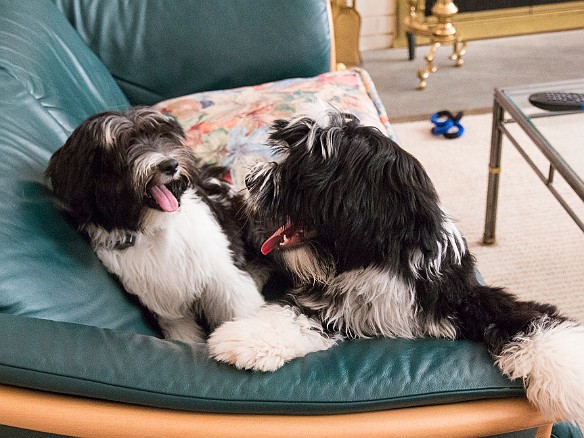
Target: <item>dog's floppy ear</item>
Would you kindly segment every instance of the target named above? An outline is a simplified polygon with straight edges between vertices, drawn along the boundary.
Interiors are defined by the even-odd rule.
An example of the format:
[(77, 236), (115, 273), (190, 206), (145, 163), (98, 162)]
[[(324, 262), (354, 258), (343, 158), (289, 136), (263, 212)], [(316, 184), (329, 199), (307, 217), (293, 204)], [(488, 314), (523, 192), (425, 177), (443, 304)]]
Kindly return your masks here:
[(334, 235), (336, 250), (342, 265), (351, 267), (379, 263), (395, 263), (397, 269), (404, 264), (407, 266), (409, 254), (417, 249), (427, 256), (437, 256), (440, 251), (442, 223), (445, 215), (440, 208), (434, 187), (422, 166), (416, 159), (375, 128), (360, 126), (336, 145), (342, 147), (342, 153), (337, 153), (329, 164), (338, 166), (336, 174), (345, 176), (330, 191), (331, 195), (320, 195), (321, 200), (328, 199), (326, 205), (335, 205), (334, 214), (330, 216), (329, 224), (324, 224), (328, 235)]
[(95, 145), (96, 139), (89, 136), (86, 130), (76, 130), (68, 139), (65, 144), (52, 155), (45, 173), (46, 177), (50, 180), (54, 195), (75, 221), (78, 225), (82, 225), (91, 217), (95, 202), (92, 197), (94, 182), (89, 175), (95, 175), (91, 169), (94, 165), (95, 161), (99, 160), (98, 153), (99, 146)]
[[(109, 199), (122, 199), (121, 195), (115, 198), (114, 192), (122, 189), (112, 187), (120, 182), (120, 176), (123, 172), (121, 157), (114, 157), (119, 151), (104, 144), (105, 136), (92, 122), (93, 118), (84, 122), (72, 133), (63, 146), (53, 154), (44, 175), (50, 180), (54, 195), (79, 227), (94, 221), (100, 222), (113, 220), (103, 209), (108, 207), (99, 199), (102, 192), (106, 190), (110, 193)], [(106, 223), (99, 224), (108, 227)]]
[(430, 257), (437, 256), (441, 250), (439, 246), (444, 237), (442, 232), (445, 215), (440, 207), (439, 198), (432, 182), (420, 162), (414, 157), (389, 139), (385, 140), (392, 143), (395, 150), (395, 157), (386, 165), (380, 190), (385, 190), (394, 213), (386, 226), (395, 228), (395, 234), (401, 239), (401, 245), (411, 248), (415, 247)]

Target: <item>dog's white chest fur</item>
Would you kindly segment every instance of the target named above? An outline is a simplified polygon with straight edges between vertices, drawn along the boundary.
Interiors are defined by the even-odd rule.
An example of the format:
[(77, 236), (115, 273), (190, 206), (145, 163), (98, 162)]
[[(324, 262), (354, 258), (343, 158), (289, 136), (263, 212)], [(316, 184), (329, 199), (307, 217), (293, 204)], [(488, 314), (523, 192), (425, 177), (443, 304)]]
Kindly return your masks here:
[(263, 302), (251, 277), (235, 266), (228, 240), (207, 204), (200, 199), (193, 190), (189, 190), (182, 196), (180, 209), (172, 214), (150, 209), (144, 223), (144, 232), (137, 234), (134, 246), (122, 250), (96, 245), (97, 255), (108, 269), (118, 276), (127, 291), (138, 296), (145, 305), (162, 319), (161, 324), (168, 338), (179, 338), (167, 325), (184, 319), (185, 315), (202, 313), (212, 327), (232, 318), (255, 310)]
[(438, 321), (421, 319), (419, 310), (416, 303), (415, 291), (412, 285), (385, 270), (374, 268), (364, 268), (346, 272), (334, 277), (328, 285), (326, 292), (316, 300), (312, 300), (310, 296), (301, 294), (296, 297), (299, 304), (319, 313), (321, 319), (329, 328), (358, 337), (378, 337), (376, 336), (411, 338), (429, 335), (437, 337), (454, 338), (456, 334), (453, 326), (448, 320)]

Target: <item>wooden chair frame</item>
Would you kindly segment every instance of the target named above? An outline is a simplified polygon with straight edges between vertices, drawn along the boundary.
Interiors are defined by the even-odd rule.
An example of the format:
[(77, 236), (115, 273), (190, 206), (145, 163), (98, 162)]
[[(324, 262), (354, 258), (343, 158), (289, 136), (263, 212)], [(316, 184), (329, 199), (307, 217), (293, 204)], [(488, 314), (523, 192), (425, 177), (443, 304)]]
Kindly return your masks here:
[(109, 438), (122, 436), (127, 438), (172, 437), (213, 438), (217, 437), (268, 438), (288, 437), (321, 438), (331, 437), (340, 438), (420, 437), (453, 438), (480, 437), (527, 429), (537, 428), (536, 438), (550, 438), (552, 424), (535, 410), (525, 398), (498, 399), (360, 413), (329, 415), (254, 415), (198, 413), (148, 407), (45, 392), (4, 385), (0, 385), (0, 423), (12, 427), (72, 436)]

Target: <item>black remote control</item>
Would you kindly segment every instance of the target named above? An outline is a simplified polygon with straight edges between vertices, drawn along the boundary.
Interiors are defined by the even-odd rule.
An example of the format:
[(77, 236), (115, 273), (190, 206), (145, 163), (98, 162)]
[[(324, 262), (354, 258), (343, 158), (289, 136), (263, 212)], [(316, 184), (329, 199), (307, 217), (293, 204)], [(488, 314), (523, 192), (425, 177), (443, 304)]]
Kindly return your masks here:
[(529, 96), (530, 103), (539, 108), (551, 111), (561, 111), (584, 110), (584, 93), (564, 92), (539, 92)]

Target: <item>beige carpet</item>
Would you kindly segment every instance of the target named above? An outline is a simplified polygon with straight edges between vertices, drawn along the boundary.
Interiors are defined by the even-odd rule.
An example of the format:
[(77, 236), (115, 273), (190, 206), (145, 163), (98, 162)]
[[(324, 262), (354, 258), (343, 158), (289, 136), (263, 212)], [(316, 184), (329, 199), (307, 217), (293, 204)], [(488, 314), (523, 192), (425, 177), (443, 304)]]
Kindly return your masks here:
[[(505, 287), (522, 298), (555, 304), (568, 316), (584, 322), (584, 235), (526, 163), (507, 139), (504, 143), (497, 229), (497, 244), (490, 246), (482, 245), (486, 198), (487, 177), (492, 119), (490, 114), (464, 116), (463, 123), (466, 130), (462, 138), (451, 140), (434, 137), (430, 132), (431, 125), (429, 121), (402, 123), (393, 125), (402, 145), (420, 160), (433, 180), (444, 205), (457, 222), (478, 262), (478, 267), (488, 284)], [(584, 176), (584, 124), (579, 114), (581, 124), (571, 123), (572, 130), (557, 129), (558, 141), (564, 136), (568, 146), (561, 151), (575, 166), (580, 174)], [(584, 204), (573, 195), (571, 203), (584, 218)], [(546, 123), (558, 124), (558, 118), (551, 118)], [(522, 144), (529, 144), (528, 139), (522, 138)]]

